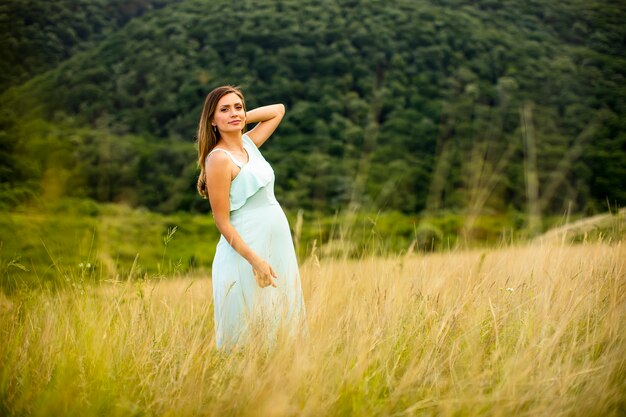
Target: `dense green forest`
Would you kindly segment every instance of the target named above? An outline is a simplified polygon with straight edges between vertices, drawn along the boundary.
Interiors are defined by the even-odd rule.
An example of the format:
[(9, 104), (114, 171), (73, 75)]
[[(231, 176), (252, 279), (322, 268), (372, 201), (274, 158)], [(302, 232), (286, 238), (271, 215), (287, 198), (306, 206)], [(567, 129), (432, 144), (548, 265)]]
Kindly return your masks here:
[(280, 101), (288, 107), (284, 121), (262, 151), (277, 172), (276, 195), (287, 209), (329, 213), (342, 209), (397, 211), (409, 214), (446, 210), (473, 215), (533, 210), (539, 214), (591, 213), (626, 204), (626, 55), (626, 3), (605, 0), (544, 2), (532, 0), (474, 1), (282, 0), (201, 1), (11, 0), (0, 6), (2, 62), (0, 109), (0, 203), (7, 209), (29, 200), (75, 197), (140, 206), (165, 213), (180, 211), (205, 212), (210, 208), (194, 191), (198, 171), (194, 135), (203, 99), (212, 88), (225, 83), (242, 86), (249, 108)]

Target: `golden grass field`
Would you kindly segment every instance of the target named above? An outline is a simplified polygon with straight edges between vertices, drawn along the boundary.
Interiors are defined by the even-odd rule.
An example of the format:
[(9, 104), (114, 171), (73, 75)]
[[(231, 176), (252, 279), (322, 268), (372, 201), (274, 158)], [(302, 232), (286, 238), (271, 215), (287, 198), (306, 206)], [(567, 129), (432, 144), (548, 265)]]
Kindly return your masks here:
[(549, 243), (430, 254), (412, 254), (385, 258), (371, 257), (355, 260), (309, 258), (301, 268), (310, 335), (304, 340), (282, 341), (271, 351), (254, 344), (234, 354), (219, 353), (215, 348), (210, 278), (189, 276), (182, 279), (117, 281), (99, 285), (74, 284), (56, 293), (39, 290), (0, 297), (1, 415), (68, 416), (445, 416), (617, 416), (626, 414), (626, 252), (621, 242), (572, 244)]

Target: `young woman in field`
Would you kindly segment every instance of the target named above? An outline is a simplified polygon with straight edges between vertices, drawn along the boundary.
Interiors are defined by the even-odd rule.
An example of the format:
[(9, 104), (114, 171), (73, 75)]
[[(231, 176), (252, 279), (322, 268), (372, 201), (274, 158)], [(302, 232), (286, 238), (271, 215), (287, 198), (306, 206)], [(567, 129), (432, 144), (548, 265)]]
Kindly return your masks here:
[[(283, 117), (285, 110), (281, 103), (257, 108), (247, 112), (242, 92), (233, 86), (221, 86), (207, 94), (198, 127), (198, 160), (201, 170), (197, 186), (199, 194), (209, 200), (217, 228), (221, 234), (212, 266), (212, 277), (217, 348), (228, 348), (245, 342), (251, 334), (260, 331), (262, 335), (272, 339), (280, 327), (286, 325), (291, 335), (303, 329), (305, 313), (298, 266), (287, 218), (274, 195), (274, 171), (258, 150), (277, 128)], [(245, 126), (250, 123), (258, 123), (246, 134)]]

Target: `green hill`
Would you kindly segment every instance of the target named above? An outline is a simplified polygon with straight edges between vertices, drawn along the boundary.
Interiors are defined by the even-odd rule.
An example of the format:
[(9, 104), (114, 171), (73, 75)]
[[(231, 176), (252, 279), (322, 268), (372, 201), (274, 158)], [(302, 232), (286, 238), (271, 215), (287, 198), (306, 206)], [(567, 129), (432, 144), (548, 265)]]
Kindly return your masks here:
[(160, 8), (173, 0), (58, 0), (51, 2), (36, 0), (4, 0), (0, 6), (0, 49), (2, 53), (0, 64), (0, 91), (25, 81), (34, 76), (54, 67), (77, 52), (89, 49), (123, 26), (130, 20), (139, 16), (150, 10)]
[[(567, 209), (587, 213), (626, 203), (626, 159), (624, 22), (626, 7), (623, 2), (570, 0), (563, 2), (513, 1), (385, 1), (331, 0), (312, 1), (246, 0), (238, 2), (188, 0), (179, 2), (144, 2), (140, 11), (110, 17), (84, 42), (60, 39), (60, 51), (51, 62), (41, 61), (41, 50), (32, 50), (32, 65), (11, 80), (20, 80), (28, 74), (41, 74), (5, 91), (0, 98), (0, 153), (3, 202), (9, 207), (29, 197), (86, 197), (101, 201), (120, 201), (164, 212), (208, 210), (208, 204), (195, 195), (195, 127), (205, 94), (219, 84), (230, 83), (242, 86), (250, 107), (281, 101), (288, 107), (286, 119), (263, 151), (277, 173), (277, 196), (287, 208), (332, 212), (347, 206), (410, 213), (448, 209), (477, 214), (527, 209), (526, 173), (536, 174), (540, 185), (536, 203), (542, 213), (560, 213)], [(32, 33), (17, 25), (7, 33), (20, 45), (27, 45)], [(114, 3), (83, 1), (103, 16)], [(63, 13), (49, 16), (55, 28), (64, 28)], [(526, 163), (531, 142), (535, 142), (536, 163)], [(83, 12), (72, 27), (91, 21)], [(31, 50), (19, 58), (28, 61)]]

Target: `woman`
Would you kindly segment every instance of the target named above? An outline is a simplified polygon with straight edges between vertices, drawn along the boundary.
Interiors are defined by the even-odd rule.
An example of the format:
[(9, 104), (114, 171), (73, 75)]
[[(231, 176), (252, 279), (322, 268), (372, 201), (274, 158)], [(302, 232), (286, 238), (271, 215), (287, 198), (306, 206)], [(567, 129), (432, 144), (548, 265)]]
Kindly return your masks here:
[[(285, 111), (283, 104), (268, 105), (246, 112), (244, 98), (240, 90), (231, 86), (221, 86), (210, 92), (206, 97), (198, 128), (198, 160), (201, 170), (198, 182), (198, 191), (204, 197), (209, 199), (216, 225), (221, 234), (212, 267), (215, 327), (217, 348), (228, 348), (245, 342), (255, 329), (273, 341), (279, 328), (285, 324), (291, 334), (303, 331), (305, 311), (296, 256), (287, 219), (274, 194), (274, 171), (257, 149), (270, 137), (281, 121)], [(248, 132), (244, 134), (247, 123), (258, 123)]]

